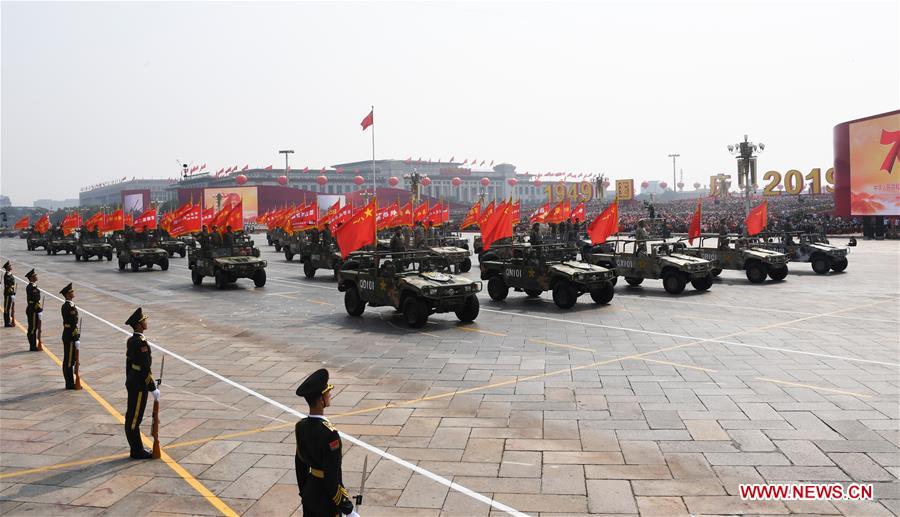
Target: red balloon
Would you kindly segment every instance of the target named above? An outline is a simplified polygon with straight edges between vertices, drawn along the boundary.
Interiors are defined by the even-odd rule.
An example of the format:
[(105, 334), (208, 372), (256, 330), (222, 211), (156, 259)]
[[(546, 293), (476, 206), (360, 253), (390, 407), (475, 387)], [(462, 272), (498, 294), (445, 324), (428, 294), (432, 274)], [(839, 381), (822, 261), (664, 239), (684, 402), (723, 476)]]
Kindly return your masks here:
[(535, 178), (532, 183), (535, 187), (539, 187), (541, 184), (542, 183), (540, 179), (539, 178)]
[(490, 183), (490, 179), (486, 177), (484, 177), (480, 180), (480, 183), (483, 187), (487, 187)]
[(642, 189), (645, 189), (649, 187), (649, 182), (645, 180), (640, 184)]
[(248, 180), (247, 176), (243, 174), (241, 174), (237, 176), (236, 175), (235, 180), (238, 185), (242, 185), (246, 183)]
[(286, 175), (282, 175), (278, 177), (278, 183), (283, 186), (288, 184), (288, 179)]
[(399, 178), (393, 176), (388, 179), (388, 181), (390, 186), (392, 187), (396, 187), (399, 183)]
[(426, 176), (421, 180), (421, 184), (426, 187), (430, 185), (432, 181), (431, 180), (430, 178)]
[(455, 187), (457, 187), (461, 185), (461, 179), (458, 177), (454, 177), (451, 181), (452, 185)]
[(319, 185), (324, 186), (328, 181), (327, 177), (323, 175), (319, 175), (316, 180)]
[(508, 186), (514, 187), (517, 185), (518, 181), (516, 178), (511, 178), (507, 179)]
[(659, 187), (663, 189), (664, 189), (668, 186), (666, 182), (664, 181), (663, 181), (659, 183)]
[(693, 185), (693, 186), (695, 189), (699, 189), (701, 185), (701, 183), (699, 182), (695, 182)]
[(355, 185), (359, 186), (363, 184), (365, 180), (363, 180), (365, 179), (361, 176), (358, 175), (354, 177), (353, 181)]

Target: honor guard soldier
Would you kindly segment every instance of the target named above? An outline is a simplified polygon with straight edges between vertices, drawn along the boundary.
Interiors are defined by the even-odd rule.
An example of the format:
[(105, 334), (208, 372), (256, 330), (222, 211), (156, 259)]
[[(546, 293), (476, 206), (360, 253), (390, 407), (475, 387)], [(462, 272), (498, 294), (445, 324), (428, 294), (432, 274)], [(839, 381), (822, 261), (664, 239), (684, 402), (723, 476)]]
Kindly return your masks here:
[(74, 298), (75, 292), (70, 282), (60, 292), (66, 300), (61, 307), (61, 314), (64, 326), (62, 334), (62, 339), (64, 350), (64, 356), (62, 366), (62, 370), (65, 381), (65, 389), (76, 389), (74, 371), (77, 351), (80, 346), (79, 312), (72, 301)]
[(151, 374), (152, 360), (150, 346), (142, 333), (148, 328), (147, 318), (140, 307), (127, 319), (126, 324), (132, 327), (134, 334), (127, 340), (126, 369), (127, 408), (125, 418), (125, 432), (130, 448), (130, 458), (135, 459), (152, 459), (152, 453), (144, 448), (142, 443), (140, 427), (147, 401), (148, 393), (152, 395), (155, 400), (159, 400), (160, 393)]
[(16, 287), (15, 277), (12, 273), (13, 266), (7, 260), (3, 266), (4, 271), (3, 280), (3, 297), (4, 327), (11, 327), (15, 326), (15, 320), (14, 316)]
[(341, 513), (348, 515), (353, 513), (353, 505), (346, 490), (342, 485), (341, 454), (342, 444), (339, 433), (324, 415), (324, 409), (330, 405), (332, 385), (328, 384), (329, 374), (327, 369), (320, 369), (309, 376), (296, 390), (296, 394), (306, 399), (309, 406), (309, 416), (296, 423), (295, 430), (297, 445), (295, 457), (295, 465), (298, 485), (300, 492), (304, 517), (334, 517)]
[(25, 275), (29, 282), (26, 288), (26, 294), (27, 302), (26, 313), (28, 321), (27, 336), (30, 348), (29, 351), (39, 351), (37, 334), (41, 316), (40, 315), (42, 311), (40, 291), (36, 285), (38, 278), (37, 273), (32, 269)]

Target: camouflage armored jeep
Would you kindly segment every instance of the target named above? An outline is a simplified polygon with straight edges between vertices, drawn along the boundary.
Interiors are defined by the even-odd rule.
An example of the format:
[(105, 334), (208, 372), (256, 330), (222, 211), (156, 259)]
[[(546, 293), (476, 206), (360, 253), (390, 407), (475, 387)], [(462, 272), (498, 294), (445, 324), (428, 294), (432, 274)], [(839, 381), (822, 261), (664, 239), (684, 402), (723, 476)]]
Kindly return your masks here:
[(682, 292), (689, 281), (695, 290), (706, 291), (713, 285), (713, 265), (707, 260), (682, 253), (673, 252), (669, 243), (659, 240), (616, 239), (595, 247), (582, 258), (587, 262), (609, 268), (614, 268), (619, 276), (624, 276), (627, 283), (632, 286), (638, 286), (646, 279), (662, 279), (665, 290), (671, 294), (678, 294)]
[(177, 253), (181, 257), (185, 257), (187, 251), (187, 245), (184, 241), (177, 239), (163, 239), (157, 241), (157, 246), (163, 249), (167, 252), (169, 257), (173, 256)]
[(69, 236), (65, 236), (61, 233), (51, 233), (49, 237), (45, 248), (48, 255), (55, 255), (61, 252), (65, 251), (66, 254), (74, 253), (76, 244), (75, 236), (71, 234)]
[(112, 246), (102, 238), (82, 231), (79, 236), (74, 253), (76, 261), (87, 261), (92, 257), (96, 256), (100, 261), (105, 257), (108, 261), (112, 261), (113, 251)]
[(254, 248), (239, 245), (228, 247), (224, 246), (216, 247), (202, 247), (198, 249), (190, 249), (188, 253), (188, 265), (191, 272), (192, 284), (200, 286), (205, 276), (213, 276), (217, 288), (221, 289), (241, 278), (252, 278), (255, 287), (263, 287), (266, 282), (266, 271), (267, 261), (253, 255)]
[(586, 293), (590, 294), (595, 303), (606, 304), (610, 302), (614, 295), (613, 281), (616, 277), (615, 270), (570, 259), (573, 247), (566, 244), (542, 244), (540, 245), (515, 245), (524, 251), (515, 258), (505, 259), (484, 260), (480, 261), (481, 279), (488, 281), (488, 292), (491, 298), (496, 301), (505, 300), (511, 287), (516, 291), (524, 291), (528, 297), (538, 297), (545, 291), (552, 291), (554, 303), (560, 308), (568, 309), (574, 306), (579, 296)]
[(772, 232), (759, 235), (757, 242), (766, 248), (785, 253), (791, 261), (811, 263), (812, 269), (818, 274), (826, 274), (830, 270), (837, 272), (842, 272), (848, 267), (848, 249), (830, 245), (824, 237), (820, 235), (796, 231), (794, 232)]
[(278, 227), (266, 233), (268, 245), (274, 245), (276, 253), (281, 253), (283, 245), (283, 241), (289, 238), (287, 234), (282, 228)]
[(313, 278), (318, 269), (325, 269), (332, 270), (337, 280), (343, 261), (340, 250), (336, 244), (330, 244), (324, 245), (320, 243), (315, 244), (307, 243), (301, 250), (301, 260), (306, 278)]
[(31, 230), (26, 238), (26, 246), (28, 251), (34, 251), (40, 247), (48, 249), (48, 241), (47, 234), (42, 234)]
[(140, 267), (145, 266), (149, 269), (152, 269), (154, 265), (158, 265), (165, 272), (169, 266), (168, 254), (163, 248), (150, 247), (139, 241), (130, 241), (124, 240), (117, 249), (118, 265), (120, 271), (125, 269), (126, 265), (130, 264), (132, 271), (138, 271)]
[[(788, 275), (788, 257), (783, 253), (752, 244), (746, 239), (736, 236), (721, 236), (713, 234), (704, 234), (699, 237), (698, 247), (685, 247), (686, 237), (673, 244), (673, 251), (705, 259), (713, 264), (712, 276), (718, 276), (723, 269), (745, 271), (747, 279), (752, 283), (761, 283), (765, 281), (767, 274), (772, 280), (781, 281)], [(709, 244), (711, 239), (717, 239), (716, 245)]]
[(471, 322), (477, 318), (480, 306), (477, 296), (482, 287), (481, 283), (435, 269), (447, 268), (446, 259), (424, 250), (408, 252), (354, 252), (344, 261), (339, 276), (338, 289), (345, 293), (345, 308), (350, 316), (360, 316), (367, 306), (391, 306), (401, 311), (407, 324), (414, 328), (422, 328), (426, 323), (430, 314), (454, 312), (460, 321)]

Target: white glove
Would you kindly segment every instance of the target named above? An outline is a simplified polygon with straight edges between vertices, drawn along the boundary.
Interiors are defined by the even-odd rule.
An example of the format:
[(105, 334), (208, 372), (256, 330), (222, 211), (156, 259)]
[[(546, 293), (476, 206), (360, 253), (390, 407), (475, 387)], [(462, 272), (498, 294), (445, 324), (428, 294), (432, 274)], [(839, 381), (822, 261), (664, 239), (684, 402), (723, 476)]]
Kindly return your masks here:
[(349, 514), (347, 514), (347, 517), (362, 517), (354, 510)]
[(76, 350), (79, 350), (80, 348), (80, 340), (76, 340), (74, 343)]
[(160, 391), (158, 388), (151, 392), (151, 393), (155, 401), (158, 401), (160, 397)]
[(16, 297), (15, 295), (11, 295), (9, 296), (10, 300), (14, 302)]
[(39, 312), (34, 314), (36, 314), (36, 316), (37, 320), (41, 320), (42, 318), (41, 313)]

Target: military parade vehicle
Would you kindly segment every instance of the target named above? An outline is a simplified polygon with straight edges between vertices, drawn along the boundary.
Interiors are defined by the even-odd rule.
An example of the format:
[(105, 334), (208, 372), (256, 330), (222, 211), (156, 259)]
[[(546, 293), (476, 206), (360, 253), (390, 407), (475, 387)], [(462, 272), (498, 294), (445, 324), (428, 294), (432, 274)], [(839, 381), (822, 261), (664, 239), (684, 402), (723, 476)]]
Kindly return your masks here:
[(63, 251), (67, 254), (71, 254), (75, 251), (76, 241), (74, 234), (67, 236), (65, 236), (61, 230), (49, 232), (49, 236), (45, 248), (48, 255), (55, 255)]
[(82, 230), (79, 234), (74, 252), (76, 261), (87, 261), (92, 257), (97, 257), (99, 261), (105, 257), (108, 261), (112, 261), (113, 251), (112, 245), (107, 242), (104, 238), (93, 232)]
[(234, 246), (216, 246), (208, 245), (188, 250), (188, 265), (191, 272), (191, 278), (194, 285), (201, 285), (204, 277), (209, 276), (213, 277), (217, 288), (221, 289), (241, 278), (248, 278), (252, 279), (256, 287), (263, 287), (266, 283), (266, 271), (267, 261), (259, 257), (259, 250), (253, 247), (253, 241), (243, 234), (235, 236)]
[(182, 239), (174, 238), (165, 230), (156, 230), (154, 233), (154, 237), (156, 241), (156, 246), (163, 249), (167, 252), (169, 257), (173, 257), (177, 253), (181, 258), (186, 256), (188, 246), (186, 241)]
[(343, 264), (338, 277), (338, 290), (345, 293), (345, 308), (350, 316), (361, 316), (367, 304), (372, 307), (391, 306), (403, 313), (403, 318), (410, 327), (422, 328), (431, 314), (453, 312), (461, 322), (472, 322), (478, 317), (480, 307), (477, 294), (482, 288), (481, 282), (450, 274), (446, 258), (426, 250), (399, 252), (366, 251), (352, 253)]
[(470, 271), (472, 266), (472, 262), (470, 257), (471, 253), (468, 240), (460, 235), (449, 234), (425, 240), (428, 248), (436, 253), (445, 255), (450, 263), (458, 273), (465, 273)]
[(842, 272), (848, 267), (848, 249), (831, 245), (823, 235), (798, 231), (787, 231), (783, 232), (770, 232), (758, 235), (758, 243), (767, 248), (784, 253), (794, 262), (811, 262), (812, 269), (818, 274), (826, 274), (830, 270), (837, 272)]
[(275, 251), (279, 254), (282, 250), (282, 243), (288, 236), (286, 232), (282, 228), (278, 227), (270, 231), (266, 234), (268, 244), (275, 247)]
[[(705, 259), (711, 262), (713, 266), (712, 275), (717, 276), (724, 270), (745, 271), (747, 279), (752, 283), (763, 283), (768, 275), (772, 280), (781, 281), (788, 275), (788, 257), (783, 253), (754, 244), (747, 240), (738, 236), (721, 236), (713, 234), (704, 234), (698, 237), (699, 242), (697, 247), (685, 246), (686, 237), (673, 245), (673, 251)], [(711, 239), (716, 239), (716, 245), (709, 244)]]
[(294, 255), (298, 255), (303, 266), (305, 278), (313, 278), (318, 269), (325, 269), (332, 270), (336, 279), (343, 261), (339, 249), (332, 239), (324, 239), (328, 242), (323, 242), (319, 234), (311, 234), (307, 232), (297, 232), (282, 243), (286, 260), (293, 260)]
[(28, 234), (26, 238), (26, 246), (28, 251), (34, 251), (38, 248), (42, 248), (47, 249), (48, 245), (48, 233), (39, 233), (32, 230)]
[(609, 268), (614, 268), (619, 276), (624, 276), (627, 283), (632, 286), (638, 286), (646, 279), (662, 279), (665, 290), (671, 294), (678, 294), (682, 292), (689, 281), (696, 290), (704, 291), (709, 289), (713, 282), (713, 265), (707, 260), (678, 252), (673, 252), (672, 245), (661, 240), (615, 239), (594, 247), (591, 251), (583, 256), (583, 261)]
[[(575, 305), (579, 296), (588, 292), (595, 303), (608, 304), (614, 296), (614, 286), (613, 281), (616, 277), (616, 271), (573, 259), (574, 249), (569, 243), (532, 245), (528, 244), (508, 245), (493, 245), (480, 262), (481, 280), (488, 280), (488, 293), (493, 300), (498, 301), (504, 300), (508, 295), (510, 287), (516, 291), (524, 291), (529, 298), (539, 297), (544, 291), (552, 291), (553, 302), (560, 308), (569, 309)], [(512, 251), (512, 258), (501, 259), (488, 256), (490, 252), (509, 254), (505, 253), (507, 247), (520, 249)]]
[(163, 271), (167, 270), (169, 266), (168, 253), (162, 248), (155, 247), (145, 239), (132, 238), (134, 239), (125, 239), (118, 241), (117, 250), (118, 266), (120, 271), (125, 269), (129, 264), (133, 272), (138, 271), (140, 267), (145, 266), (149, 269), (152, 269), (154, 265), (158, 265)]

